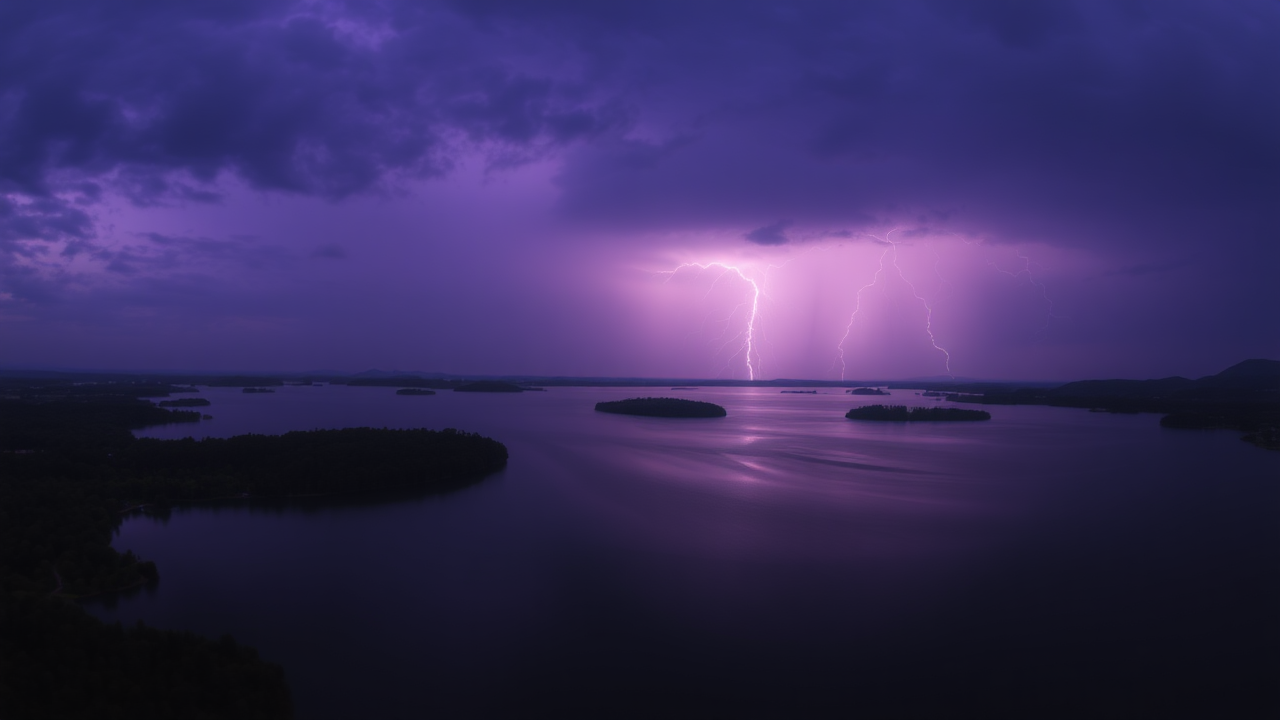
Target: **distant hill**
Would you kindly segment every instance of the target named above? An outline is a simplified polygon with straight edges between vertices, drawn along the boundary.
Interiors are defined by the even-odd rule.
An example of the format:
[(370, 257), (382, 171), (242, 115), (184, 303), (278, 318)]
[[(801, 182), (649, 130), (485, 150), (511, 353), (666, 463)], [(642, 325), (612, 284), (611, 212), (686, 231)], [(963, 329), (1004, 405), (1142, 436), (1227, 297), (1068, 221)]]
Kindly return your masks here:
[[(413, 376), (381, 376), (379, 377), (357, 377), (344, 381), (347, 386), (365, 386), (444, 389), (452, 388), (458, 383), (445, 380), (424, 378)], [(344, 384), (340, 379), (331, 379), (332, 384)]]
[(454, 392), (476, 392), (499, 393), (520, 393), (525, 389), (510, 382), (487, 380), (482, 380), (460, 385), (454, 388)]
[(1280, 450), (1280, 360), (1250, 359), (1232, 366), (1215, 375), (1192, 380), (1180, 377), (1146, 380), (1109, 379), (1073, 382), (1054, 388), (1003, 388), (971, 393), (953, 392), (946, 396), (952, 401), (986, 404), (1028, 404), (1086, 408), (1115, 412), (1146, 412), (1163, 413), (1162, 426), (1182, 428), (1226, 428), (1244, 431), (1246, 440), (1269, 449)]
[(1049, 391), (1051, 395), (1059, 397), (1118, 397), (1140, 399), (1181, 399), (1251, 401), (1268, 398), (1280, 400), (1280, 361), (1263, 359), (1250, 359), (1232, 366), (1217, 374), (1193, 380), (1175, 376), (1156, 380), (1092, 380), (1069, 383)]

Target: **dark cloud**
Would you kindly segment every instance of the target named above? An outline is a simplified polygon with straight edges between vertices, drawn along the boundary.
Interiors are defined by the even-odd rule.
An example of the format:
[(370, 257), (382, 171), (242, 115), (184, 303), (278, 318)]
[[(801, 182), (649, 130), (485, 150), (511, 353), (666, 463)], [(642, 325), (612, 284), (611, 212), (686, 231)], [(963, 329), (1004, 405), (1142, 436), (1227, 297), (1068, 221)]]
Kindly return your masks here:
[(23, 242), (34, 239), (66, 242), (69, 246), (82, 243), (93, 237), (95, 233), (93, 218), (84, 210), (58, 198), (40, 197), (18, 200), (0, 195), (0, 248), (23, 256), (35, 250), (30, 246), (25, 246)]
[(294, 258), (287, 250), (279, 246), (260, 242), (251, 237), (233, 237), (224, 240), (200, 236), (179, 236), (150, 232), (139, 235), (145, 242), (138, 244), (125, 244), (108, 247), (93, 247), (92, 256), (103, 264), (107, 271), (122, 275), (155, 274), (160, 271), (177, 272), (214, 272), (228, 268), (253, 269), (285, 266)]
[(797, 227), (839, 223), (894, 224), (923, 215), (950, 220), (936, 227), (1000, 239), (1092, 244), (1182, 242), (1213, 229), (1258, 244), (1275, 235), (1277, 225), (1266, 210), (1280, 190), (1280, 97), (1274, 92), (1280, 72), (1280, 8), (1266, 2), (994, 3), (736, 3), (731, 14), (719, 6), (678, 4), (507, 3), (328, 5), (280, 3), (6, 5), (0, 17), (0, 187), (46, 198), (64, 177), (112, 183), (137, 204), (219, 200), (209, 182), (228, 172), (258, 188), (339, 198), (384, 187), (390, 178), (445, 174), (456, 160), (460, 142), (487, 152), (496, 168), (562, 153), (561, 207), (569, 216), (631, 227), (739, 226), (762, 213), (795, 219)]
[(217, 199), (197, 185), (231, 172), (258, 188), (340, 197), (378, 187), (390, 173), (434, 175), (448, 169), (456, 137), (529, 151), (536, 146), (553, 147), (595, 134), (622, 120), (616, 108), (604, 109), (560, 78), (501, 50), (501, 39), (478, 32), (469, 21), (436, 7), (392, 4), (373, 14), (345, 13), (341, 7), (279, 3), (163, 5), (136, 1), (109, 8), (87, 3), (44, 8), (8, 5), (0, 11), (0, 168), (0, 187), (33, 195), (48, 194), (57, 184), (56, 173), (69, 171), (95, 177), (116, 172), (127, 195), (142, 205), (170, 195), (189, 200)]
[[(647, 154), (595, 142), (571, 150), (561, 180), (565, 212), (601, 223), (720, 227), (763, 213), (794, 218), (798, 226), (842, 222), (856, 214), (874, 218), (865, 228), (898, 226), (925, 214), (935, 229), (1007, 241), (1037, 241), (1102, 249), (1199, 243), (1211, 232), (1219, 241), (1260, 248), (1278, 233), (1269, 205), (1280, 189), (1280, 95), (1262, 90), (1280, 82), (1280, 47), (1269, 39), (1280, 30), (1280, 7), (1250, 2), (1226, 8), (1199, 3), (1097, 4), (872, 3), (849, 9), (807, 5), (785, 14), (775, 5), (745, 5), (717, 31), (692, 32), (671, 16), (663, 53), (646, 72), (659, 76), (634, 99), (641, 108), (659, 106), (685, 142), (659, 154), (659, 137)], [(607, 52), (644, 51), (645, 43), (618, 27)]]
[(790, 241), (785, 232), (786, 228), (791, 224), (787, 221), (780, 221), (769, 225), (763, 226), (745, 234), (744, 238), (748, 241), (756, 244), (769, 246), (786, 244)]
[[(179, 308), (212, 316), (261, 283), (274, 304), (323, 286), (288, 273), (351, 279), (350, 298), (392, 291), (383, 276), (399, 268), (387, 254), (420, 250), (462, 287), (492, 291), (495, 316), (510, 300), (457, 268), (470, 250), (505, 260), (523, 244), (552, 256), (578, 236), (633, 242), (711, 243), (740, 232), (756, 245), (869, 243), (889, 232), (912, 243), (953, 236), (977, 247), (1037, 243), (1063, 248), (1093, 285), (1118, 288), (1108, 309), (1124, 298), (1179, 303), (1169, 317), (1232, 318), (1224, 327), (1264, 349), (1277, 347), (1271, 309), (1280, 254), (1275, 203), (1280, 191), (1280, 5), (1266, 0), (1029, 3), (1014, 0), (688, 3), (483, 0), (472, 2), (303, 3), (294, 0), (100, 3), (74, 0), (60, 3), (0, 3), (0, 303), (9, 314), (76, 305), (97, 319), (117, 308)], [(423, 216), (380, 212), (375, 203), (479, 165), (489, 180), (515, 167), (529, 170), (487, 205), (460, 187), (445, 200), (422, 198)], [(321, 206), (343, 205), (355, 219), (322, 227), (296, 208)], [(543, 218), (550, 175), (553, 231), (520, 227), (519, 212)], [(386, 263), (360, 280), (356, 265)], [(356, 250), (360, 242), (386, 245), (383, 253)], [(271, 314), (265, 307), (232, 312), (245, 317)], [(243, 230), (262, 231), (271, 241), (236, 235)]]

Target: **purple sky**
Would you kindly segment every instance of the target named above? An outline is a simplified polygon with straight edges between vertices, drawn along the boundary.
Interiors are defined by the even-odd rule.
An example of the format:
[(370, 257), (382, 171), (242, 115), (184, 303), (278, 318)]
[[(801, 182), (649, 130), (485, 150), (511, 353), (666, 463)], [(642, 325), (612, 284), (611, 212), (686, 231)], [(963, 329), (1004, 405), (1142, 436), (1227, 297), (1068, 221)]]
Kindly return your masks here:
[(594, 2), (219, 2), (7, 3), (0, 7), (0, 367), (211, 370), (412, 369), (470, 374), (853, 379), (945, 375), (1019, 380), (1208, 375), (1247, 357), (1280, 357), (1280, 4), (1273, 2), (600, 3)]

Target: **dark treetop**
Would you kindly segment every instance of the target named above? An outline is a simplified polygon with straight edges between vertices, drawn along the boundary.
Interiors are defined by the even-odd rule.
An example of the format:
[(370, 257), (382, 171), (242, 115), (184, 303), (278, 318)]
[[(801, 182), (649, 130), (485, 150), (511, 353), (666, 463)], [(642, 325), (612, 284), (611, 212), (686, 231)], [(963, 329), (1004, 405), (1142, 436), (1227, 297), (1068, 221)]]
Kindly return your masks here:
[(617, 401), (600, 402), (595, 405), (595, 410), (600, 412), (655, 417), (690, 418), (713, 418), (724, 417), (728, 414), (722, 406), (707, 402), (682, 399), (660, 397), (658, 398), (634, 398)]
[(987, 411), (939, 407), (917, 407), (909, 409), (905, 406), (871, 405), (852, 409), (846, 414), (847, 418), (857, 420), (892, 421), (904, 421), (911, 422), (920, 421), (943, 422), (964, 421), (981, 421), (990, 419), (991, 415)]

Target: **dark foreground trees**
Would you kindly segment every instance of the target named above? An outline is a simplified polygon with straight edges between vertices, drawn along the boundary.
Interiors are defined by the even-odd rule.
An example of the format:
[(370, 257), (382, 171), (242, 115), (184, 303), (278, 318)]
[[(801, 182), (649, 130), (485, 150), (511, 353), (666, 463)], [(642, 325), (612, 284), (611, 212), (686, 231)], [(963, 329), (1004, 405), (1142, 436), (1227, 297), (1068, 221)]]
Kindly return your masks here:
[(65, 599), (0, 594), (0, 714), (7, 718), (69, 717), (74, 718), (286, 718), (292, 715), (291, 698), (282, 667), (261, 660), (254, 649), (237, 643), (228, 634), (216, 641), (188, 633), (157, 630), (140, 625), (130, 628), (100, 622)]
[(216, 642), (186, 634), (105, 625), (76, 607), (75, 599), (154, 582), (160, 570), (152, 563), (110, 547), (112, 535), (126, 509), (221, 498), (266, 497), (272, 498), (396, 489), (440, 492), (472, 482), (505, 466), (508, 454), (502, 443), (466, 432), (359, 428), (288, 433), (280, 436), (247, 435), (224, 439), (166, 441), (134, 438), (129, 430), (151, 425), (200, 419), (197, 413), (164, 410), (135, 399), (57, 399), (0, 400), (0, 717), (287, 717), (290, 711), (283, 671), (228, 638)]

